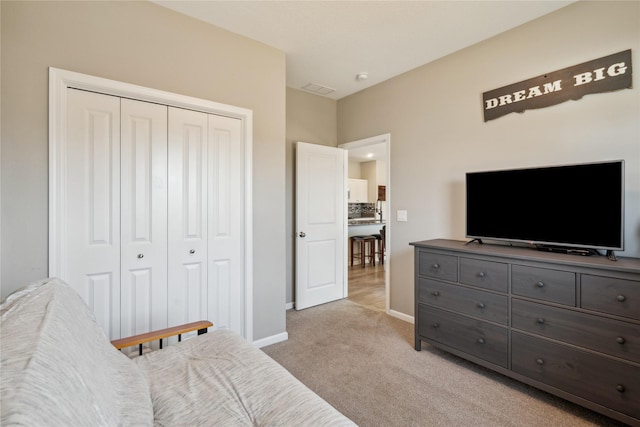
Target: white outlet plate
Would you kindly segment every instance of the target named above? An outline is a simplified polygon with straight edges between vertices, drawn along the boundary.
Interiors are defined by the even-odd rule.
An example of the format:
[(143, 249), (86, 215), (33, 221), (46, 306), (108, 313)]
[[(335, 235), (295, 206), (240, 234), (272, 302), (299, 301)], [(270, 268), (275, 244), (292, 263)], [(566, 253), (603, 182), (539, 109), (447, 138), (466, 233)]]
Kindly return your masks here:
[(407, 222), (407, 211), (405, 210), (398, 210), (397, 213), (397, 221), (400, 222)]

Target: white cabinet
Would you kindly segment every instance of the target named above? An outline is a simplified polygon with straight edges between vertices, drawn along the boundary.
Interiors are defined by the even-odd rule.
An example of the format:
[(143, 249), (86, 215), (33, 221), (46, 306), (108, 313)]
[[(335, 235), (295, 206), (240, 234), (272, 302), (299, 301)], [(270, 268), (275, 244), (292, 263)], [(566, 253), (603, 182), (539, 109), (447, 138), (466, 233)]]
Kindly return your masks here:
[(198, 320), (211, 320), (215, 326), (244, 333), (244, 274), (244, 198), (244, 160), (240, 119), (68, 88), (67, 103), (66, 139), (57, 150), (63, 153), (65, 169), (61, 171), (63, 178), (55, 182), (55, 196), (61, 199), (59, 208), (55, 212), (61, 223), (50, 231), (62, 243), (54, 255), (61, 260), (54, 273), (73, 287), (89, 305), (111, 340)]
[(348, 191), (349, 196), (348, 199), (349, 203), (368, 203), (368, 180), (364, 179), (348, 179)]

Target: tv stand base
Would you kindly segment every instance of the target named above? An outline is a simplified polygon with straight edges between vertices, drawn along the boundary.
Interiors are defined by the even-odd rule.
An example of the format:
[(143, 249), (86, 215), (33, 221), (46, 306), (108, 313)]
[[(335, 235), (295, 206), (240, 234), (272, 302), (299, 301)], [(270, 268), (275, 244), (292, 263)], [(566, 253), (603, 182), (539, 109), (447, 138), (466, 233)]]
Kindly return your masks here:
[(465, 245), (468, 245), (474, 242), (478, 242), (479, 244), (483, 244), (483, 243), (482, 239), (478, 238), (475, 238), (471, 240), (466, 242)]
[(582, 248), (575, 248), (558, 246), (546, 245), (536, 245), (536, 249), (540, 251), (568, 254), (575, 255), (587, 256), (596, 255), (601, 255), (598, 251), (594, 249)]

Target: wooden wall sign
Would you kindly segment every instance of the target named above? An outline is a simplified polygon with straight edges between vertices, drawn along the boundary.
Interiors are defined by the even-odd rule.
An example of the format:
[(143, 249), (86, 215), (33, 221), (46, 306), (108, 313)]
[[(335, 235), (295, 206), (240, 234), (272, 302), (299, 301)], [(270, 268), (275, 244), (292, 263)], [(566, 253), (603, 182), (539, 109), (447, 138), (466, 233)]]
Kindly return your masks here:
[(607, 92), (632, 87), (632, 76), (631, 49), (570, 67), (496, 89), (483, 93), (483, 100), (484, 122), (489, 121), (513, 112), (522, 112), (528, 109), (542, 108), (554, 105), (570, 100), (577, 100), (588, 94)]

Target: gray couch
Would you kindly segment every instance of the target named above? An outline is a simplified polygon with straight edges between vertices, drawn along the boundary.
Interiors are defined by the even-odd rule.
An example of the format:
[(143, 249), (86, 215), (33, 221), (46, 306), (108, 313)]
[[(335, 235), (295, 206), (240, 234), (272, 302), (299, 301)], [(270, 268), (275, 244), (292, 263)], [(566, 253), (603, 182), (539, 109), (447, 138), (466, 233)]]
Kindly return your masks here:
[(8, 297), (0, 306), (1, 326), (1, 426), (138, 426), (152, 425), (173, 426), (293, 426), (314, 425), (346, 426), (354, 424), (296, 379), (286, 370), (235, 333), (225, 330), (215, 330), (157, 351), (132, 359), (114, 348), (79, 295), (63, 282), (53, 278), (31, 284)]

